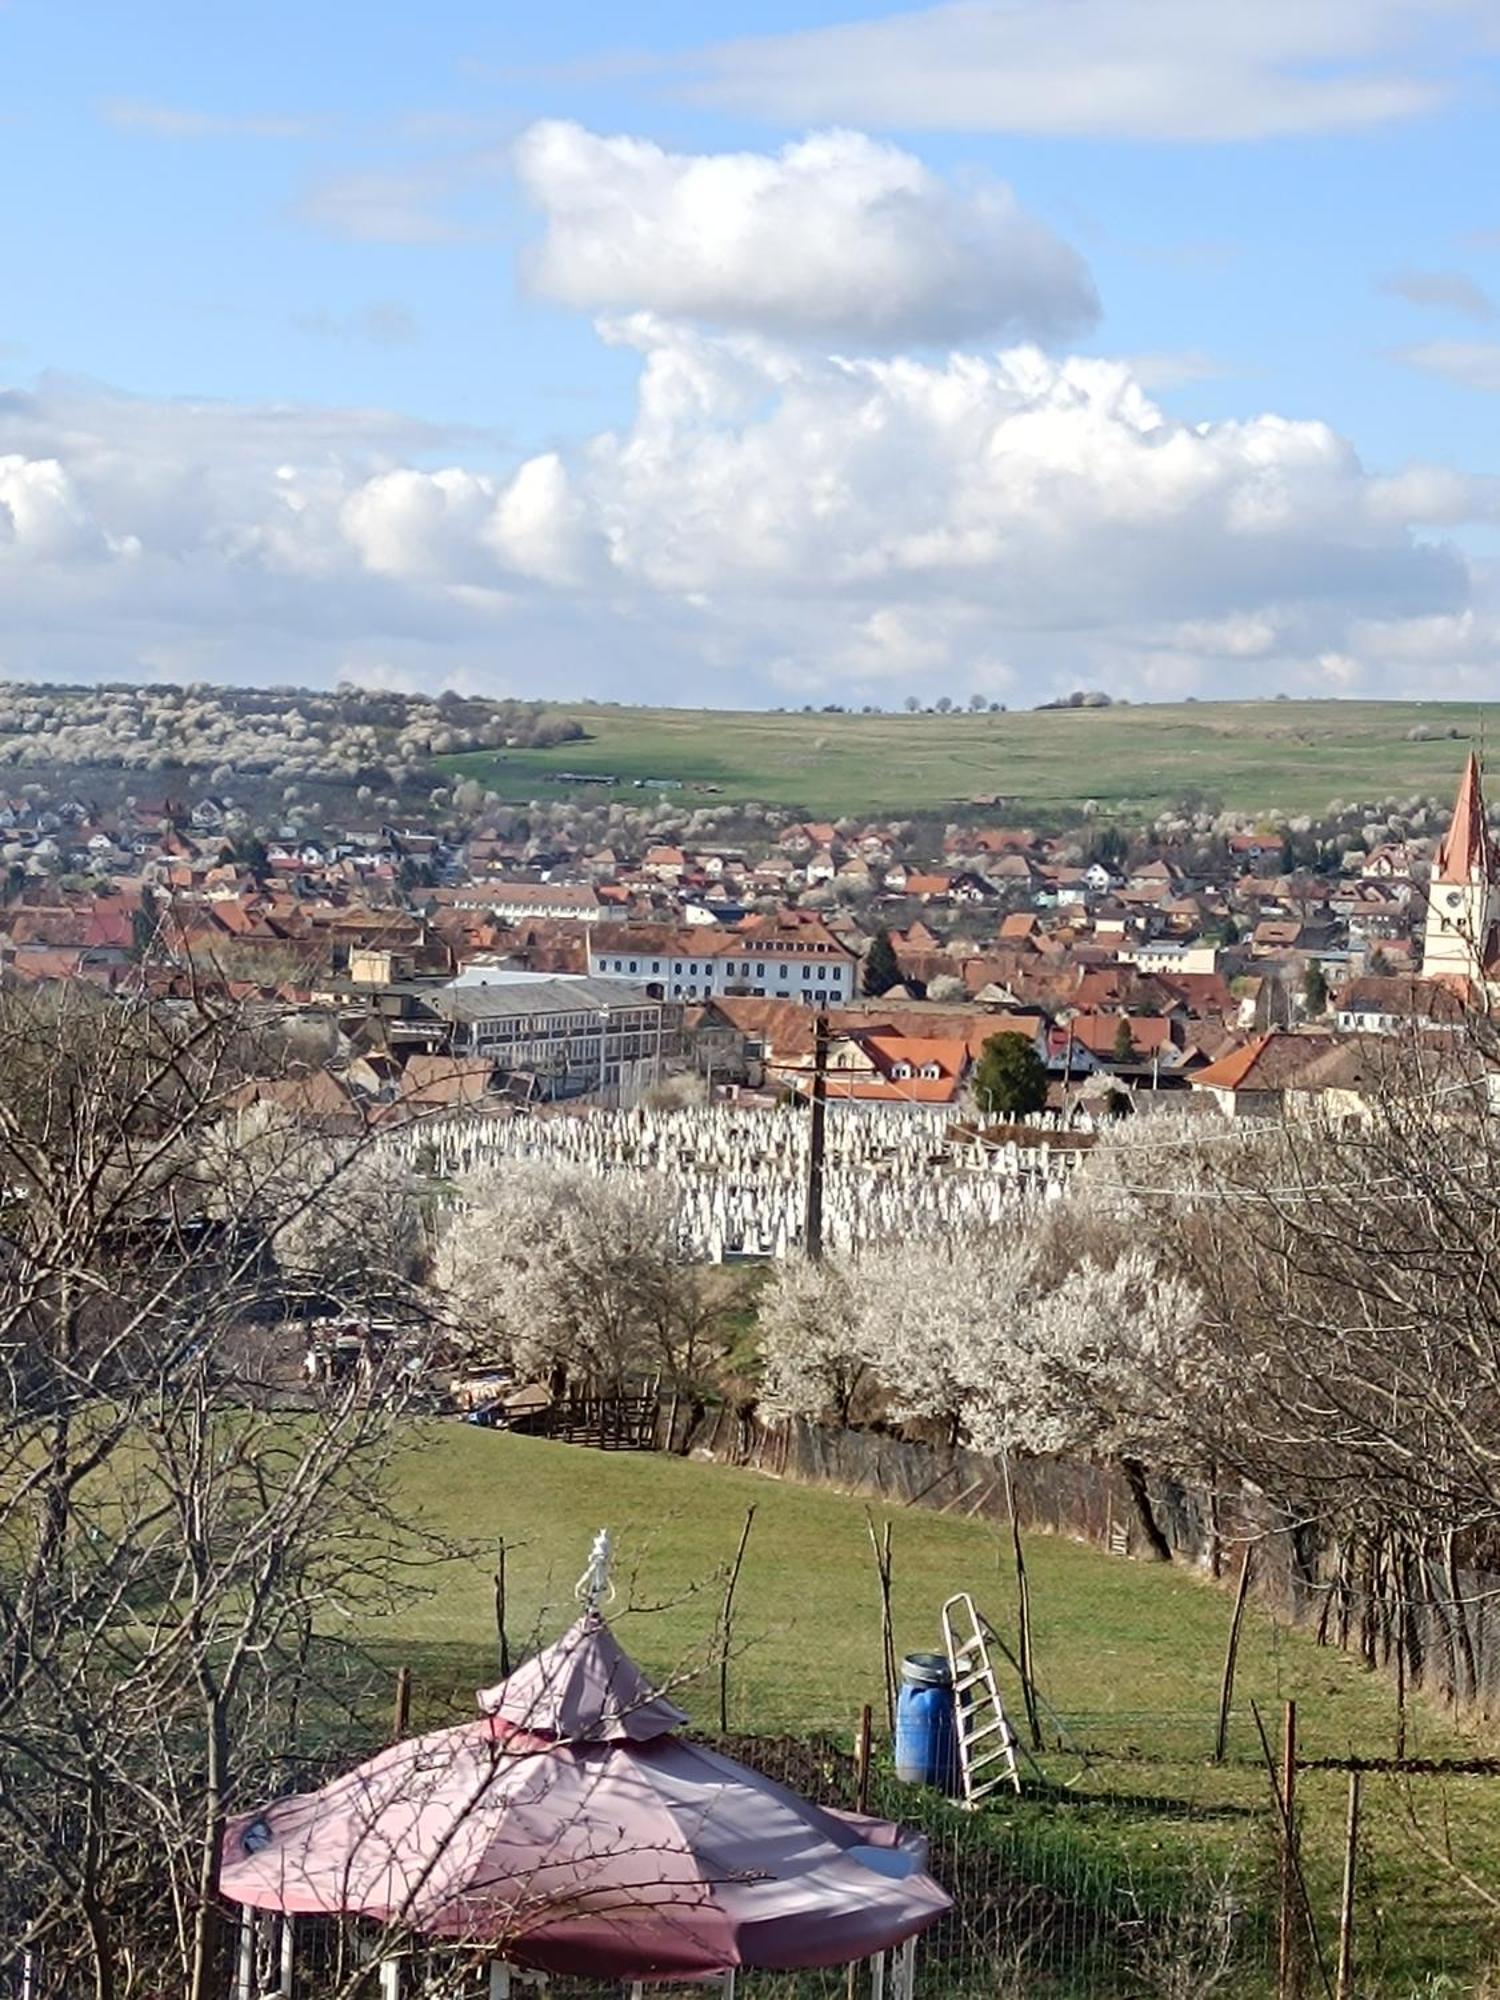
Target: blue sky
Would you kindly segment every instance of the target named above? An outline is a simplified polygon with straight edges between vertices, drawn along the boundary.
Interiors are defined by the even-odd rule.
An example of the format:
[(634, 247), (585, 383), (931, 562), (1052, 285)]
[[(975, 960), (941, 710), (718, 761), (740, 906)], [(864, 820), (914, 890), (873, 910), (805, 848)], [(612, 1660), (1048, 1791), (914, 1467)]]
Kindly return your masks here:
[(1500, 403), (1500, 0), (969, 0), (924, 11), (797, 3), (523, 10), (444, 0), (423, 7), (0, 0), (1, 143), (9, 164), (0, 402), (0, 572), (13, 610), (0, 661), (11, 672), (404, 682), (728, 703), (985, 690), (1020, 702), (1084, 683), (1130, 692), (1491, 692), (1500, 646), (1494, 567)]

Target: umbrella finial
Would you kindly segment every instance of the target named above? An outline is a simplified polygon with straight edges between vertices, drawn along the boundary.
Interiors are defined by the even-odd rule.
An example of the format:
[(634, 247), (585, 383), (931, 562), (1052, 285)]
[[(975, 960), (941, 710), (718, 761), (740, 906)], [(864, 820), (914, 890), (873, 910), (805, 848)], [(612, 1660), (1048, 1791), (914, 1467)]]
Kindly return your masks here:
[(588, 1566), (575, 1587), (575, 1596), (589, 1612), (597, 1612), (602, 1602), (613, 1601), (615, 1588), (609, 1574), (612, 1552), (612, 1538), (609, 1530), (605, 1528), (599, 1531), (593, 1542)]

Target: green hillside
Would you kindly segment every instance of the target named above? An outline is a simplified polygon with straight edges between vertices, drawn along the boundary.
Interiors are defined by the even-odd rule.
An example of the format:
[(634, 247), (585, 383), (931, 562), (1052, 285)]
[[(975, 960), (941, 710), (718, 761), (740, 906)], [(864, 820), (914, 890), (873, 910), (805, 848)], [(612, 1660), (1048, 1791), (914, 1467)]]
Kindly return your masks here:
[[(730, 1723), (739, 1729), (850, 1730), (861, 1702), (881, 1699), (879, 1602), (863, 1502), (830, 1490), (801, 1487), (693, 1460), (607, 1453), (448, 1424), (434, 1425), (402, 1463), (403, 1499), (413, 1518), (473, 1543), (473, 1558), (448, 1565), (380, 1642), (402, 1646), (432, 1690), (450, 1686), (462, 1712), (475, 1685), (494, 1676), (493, 1547), (506, 1538), (512, 1640), (551, 1639), (574, 1617), (573, 1588), (598, 1528), (611, 1527), (619, 1545), (617, 1622), (622, 1638), (656, 1674), (688, 1674), (678, 1697), (702, 1725), (713, 1718), (717, 1678), (707, 1671), (723, 1583), (749, 1504), (757, 1508), (738, 1593)], [(1057, 1707), (1083, 1730), (1194, 1756), (1209, 1750), (1229, 1608), (1226, 1596), (1183, 1571), (1119, 1560), (1059, 1538), (1033, 1537), (1030, 1548), (1039, 1674)], [(1309, 1754), (1338, 1755), (1389, 1736), (1391, 1688), (1345, 1657), (1256, 1615), (1247, 1629), (1239, 1683), (1243, 1703), (1235, 1748), (1251, 1754), (1250, 1697), (1272, 1708), (1290, 1693), (1301, 1697)], [(901, 1651), (937, 1644), (939, 1607), (951, 1592), (969, 1589), (1004, 1629), (1012, 1629), (1007, 1550), (992, 1526), (923, 1509), (873, 1510), (894, 1520), (896, 1642)], [(1451, 1742), (1451, 1730), (1432, 1717), (1432, 1741)]]
[[(471, 1543), (471, 1554), (426, 1577), (430, 1592), (368, 1637), (383, 1669), (412, 1665), (419, 1724), (470, 1716), (474, 1689), (496, 1678), (491, 1571), (497, 1537), (506, 1537), (511, 1636), (523, 1645), (555, 1637), (577, 1614), (572, 1589), (599, 1526), (617, 1534), (615, 1624), (625, 1644), (706, 1730), (716, 1727), (715, 1617), (748, 1506), (757, 1508), (738, 1595), (728, 1721), (735, 1732), (851, 1736), (862, 1701), (881, 1711), (880, 1615), (863, 1501), (701, 1462), (595, 1451), (434, 1423), (402, 1462), (402, 1498), (412, 1519)], [(1028, 1538), (1038, 1678), (1071, 1738), (1093, 1754), (1048, 1747), (1042, 1761), (1055, 1790), (1001, 1800), (977, 1823), (880, 1780), (877, 1807), (919, 1818), (935, 1841), (940, 1873), (973, 1898), (997, 1865), (1025, 1884), (1027, 1922), (1049, 1936), (1047, 1909), (1074, 1919), (1092, 1907), (1132, 1910), (1233, 1878), (1252, 1904), (1270, 1905), (1267, 1780), (1250, 1704), (1278, 1731), (1283, 1700), (1296, 1698), (1303, 1758), (1391, 1754), (1396, 1723), (1393, 1681), (1253, 1608), (1246, 1620), (1227, 1763), (1209, 1763), (1230, 1596), (1185, 1571), (1120, 1559), (1057, 1537)], [(1500, 1882), (1500, 1807), (1493, 1778), (1447, 1777), (1406, 1789), (1397, 1780), (1370, 1778), (1365, 1800), (1360, 1992), (1400, 1997), (1494, 1993), (1476, 1980), (1500, 1941), (1493, 1911), (1478, 1912), (1467, 1884)], [(965, 1588), (1014, 1639), (1008, 1548), (992, 1526), (915, 1509), (893, 1511), (896, 1650), (933, 1647), (944, 1596)], [(1340, 1771), (1305, 1769), (1297, 1787), (1307, 1880), (1325, 1945), (1336, 1935), (1347, 1782)], [(982, 1905), (974, 1904), (963, 1929), (982, 1976), (937, 1988), (957, 2000), (1023, 1989), (998, 1984)], [(1408, 1753), (1444, 1759), (1469, 1748), (1452, 1722), (1418, 1700), (1409, 1715)], [(1200, 1986), (1090, 1983), (1080, 1949), (1078, 1983), (1034, 1980), (1027, 1992), (1198, 1994)], [(1253, 1978), (1211, 1990), (1255, 1995), (1270, 1989)], [(383, 1720), (389, 1683), (369, 1703)], [(1051, 1940), (1067, 1961), (1067, 1933)]]
[[(579, 707), (560, 711), (582, 722), (588, 737), (551, 749), (477, 753), (441, 760), (449, 773), (475, 777), (510, 801), (558, 797), (643, 799), (637, 780), (676, 780), (667, 796), (687, 807), (748, 800), (828, 814), (935, 810), (998, 797), (1014, 812), (1064, 812), (1092, 798), (1107, 812), (1138, 816), (1195, 795), (1237, 810), (1323, 811), (1331, 800), (1451, 793), (1462, 756), (1480, 731), (1482, 710), (1457, 704), (1274, 701), (1159, 705), (970, 715), (815, 714)], [(611, 787), (577, 786), (558, 779), (565, 772), (613, 777)], [(1410, 741), (1414, 728), (1431, 735)]]

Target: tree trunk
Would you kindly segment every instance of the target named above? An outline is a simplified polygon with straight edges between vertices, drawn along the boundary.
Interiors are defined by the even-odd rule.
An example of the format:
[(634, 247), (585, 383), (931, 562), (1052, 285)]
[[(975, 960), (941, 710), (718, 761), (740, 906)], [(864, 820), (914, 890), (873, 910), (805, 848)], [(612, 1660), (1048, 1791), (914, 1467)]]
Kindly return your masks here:
[(1125, 1478), (1141, 1529), (1154, 1560), (1169, 1563), (1173, 1560), (1171, 1546), (1156, 1519), (1149, 1494), (1145, 1470), (1138, 1458), (1121, 1456), (1119, 1463)]
[(1466, 1607), (1463, 1601), (1456, 1551), (1456, 1535), (1449, 1529), (1444, 1538), (1445, 1575), (1449, 1599), (1450, 1626), (1455, 1642), (1454, 1694), (1456, 1699), (1473, 1700), (1478, 1683), (1475, 1656)]
[(204, 1817), (201, 1829), (190, 1962), (185, 2000), (220, 2000), (225, 1984), (222, 1960), (223, 1925), (219, 1897), (219, 1882), (229, 1776), (228, 1728), (223, 1699), (213, 1696), (206, 1703)]

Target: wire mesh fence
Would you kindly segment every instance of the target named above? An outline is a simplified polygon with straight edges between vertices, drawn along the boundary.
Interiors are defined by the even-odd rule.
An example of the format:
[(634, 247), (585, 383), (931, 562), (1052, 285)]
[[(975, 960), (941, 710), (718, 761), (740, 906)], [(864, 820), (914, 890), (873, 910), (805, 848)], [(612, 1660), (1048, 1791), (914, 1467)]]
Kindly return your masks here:
[[(716, 1746), (821, 1804), (899, 1819), (927, 1835), (931, 1870), (953, 1898), (953, 1910), (918, 1941), (912, 2000), (1195, 2000), (1215, 1994), (1239, 2000), (1496, 2000), (1500, 1993), (1500, 1767), (1483, 1761), (1404, 1765), (1393, 1758), (1358, 1766), (1358, 1812), (1350, 1841), (1351, 1760), (1319, 1756), (1296, 1769), (1296, 1868), (1288, 1877), (1278, 1800), (1279, 1761), (1242, 1730), (1221, 1764), (1203, 1750), (1201, 1717), (1071, 1717), (1067, 1742), (1051, 1741), (1026, 1768), (1022, 1795), (1001, 1792), (974, 1813), (932, 1791), (899, 1783), (880, 1740), (863, 1783), (851, 1737), (732, 1735)], [(382, 1990), (358, 1925), (299, 1919), (293, 2000)], [(895, 2000), (894, 1968), (867, 1965), (790, 1973), (743, 1973), (737, 2000)], [(402, 2000), (483, 2000), (488, 1991), (483, 1955), (430, 1952), (403, 1940)], [(0, 1949), (0, 1993), (8, 2000), (64, 2000), (43, 1953), (27, 1964)], [(549, 2000), (597, 2000), (629, 1988), (554, 1978)], [(282, 1962), (268, 1938), (251, 1988), (257, 1996), (282, 1991)], [(285, 1767), (284, 1786), (312, 1783), (347, 1756), (343, 1745), (310, 1767)]]
[[(1130, 1740), (1144, 1732), (1117, 1717), (1110, 1732), (1094, 1727), (1064, 1752), (1044, 1752), (1021, 1797), (1000, 1794), (973, 1815), (931, 1793), (898, 1784), (884, 1759), (870, 1773), (870, 1809), (920, 1825), (929, 1839), (932, 1871), (954, 1897), (954, 1909), (918, 1946), (915, 1990), (921, 2000), (1115, 2000), (1197, 2000), (1197, 1996), (1336, 1996), (1338, 2000), (1493, 2000), (1500, 1994), (1500, 1772), (1454, 1766), (1361, 1770), (1354, 1840), (1350, 1841), (1348, 1761), (1326, 1760), (1297, 1771), (1294, 1813), (1296, 1866), (1284, 1875), (1278, 1761), (1240, 1751), (1221, 1764)], [(732, 1753), (834, 1805), (851, 1805), (858, 1795), (855, 1759), (841, 1745), (784, 1738), (736, 1739)], [(842, 1975), (744, 1981), (742, 1993), (813, 2000), (846, 1990)]]

